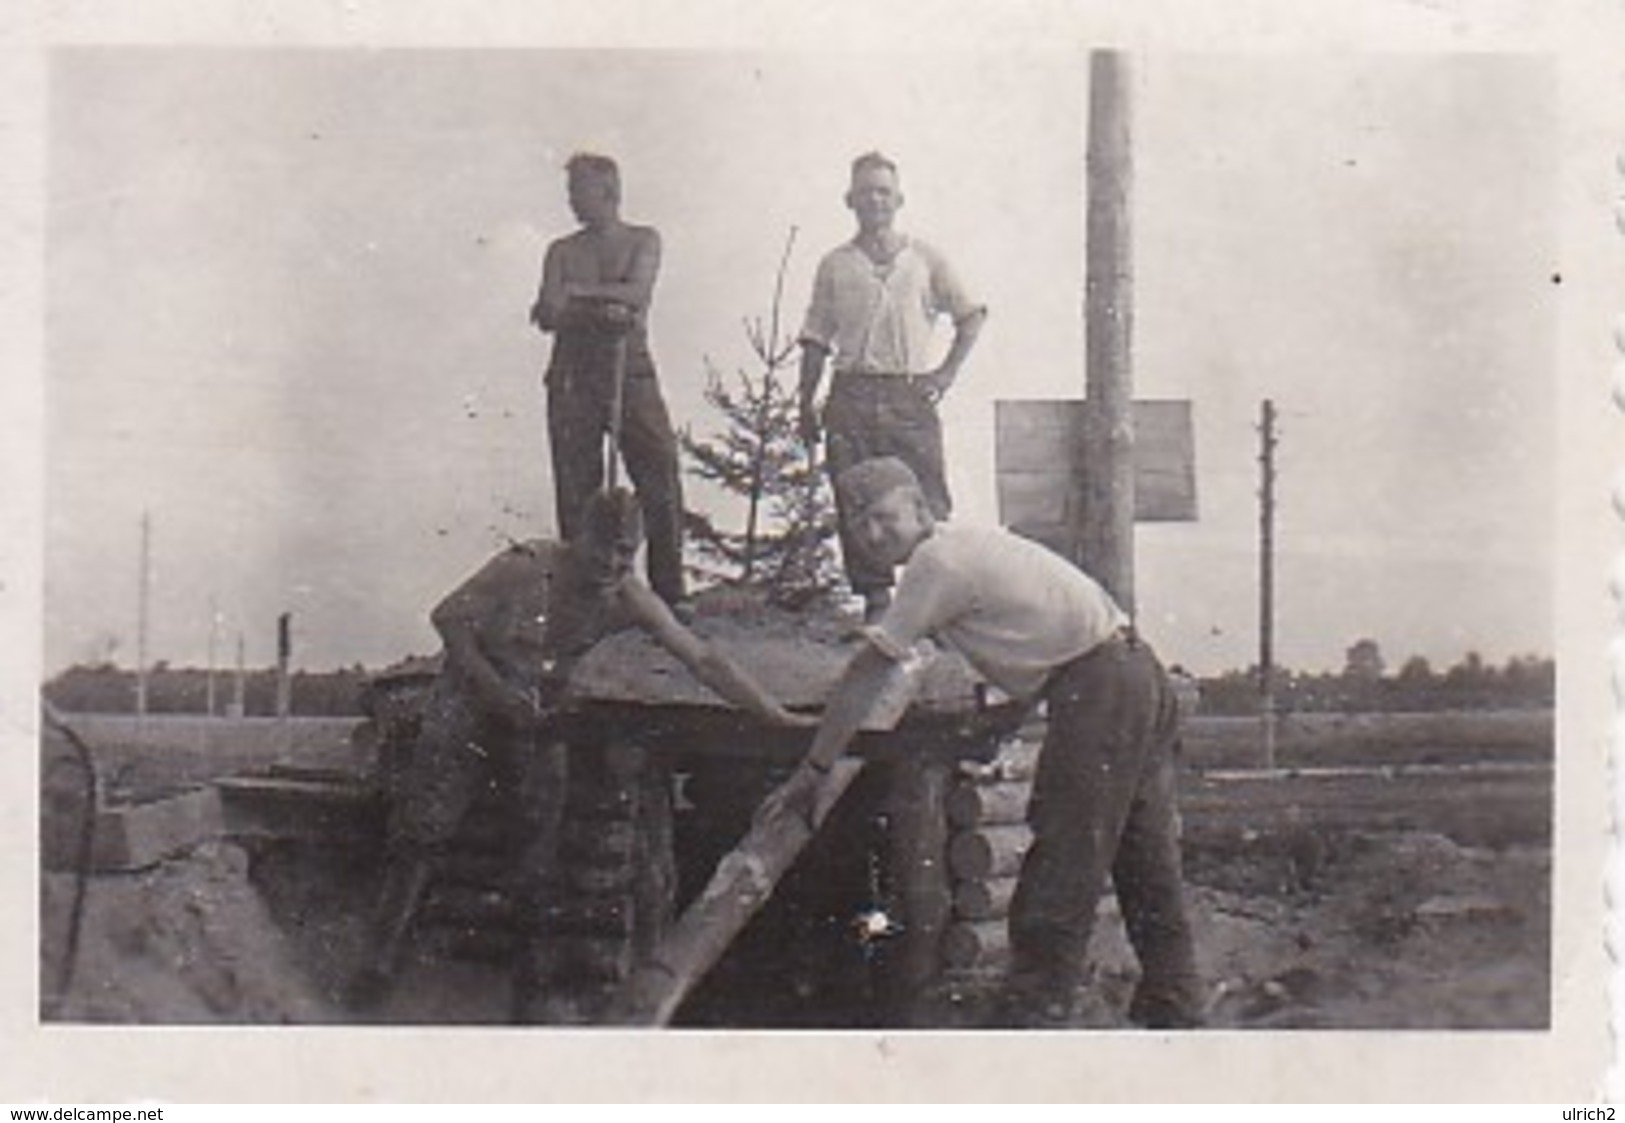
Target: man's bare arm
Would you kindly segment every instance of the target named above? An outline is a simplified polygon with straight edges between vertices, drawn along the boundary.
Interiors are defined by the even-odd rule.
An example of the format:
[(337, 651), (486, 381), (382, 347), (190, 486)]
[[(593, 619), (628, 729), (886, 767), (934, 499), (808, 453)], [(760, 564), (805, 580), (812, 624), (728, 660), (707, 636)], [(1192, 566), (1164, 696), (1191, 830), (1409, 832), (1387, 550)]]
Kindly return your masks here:
[(696, 635), (675, 617), (668, 606), (645, 583), (630, 575), (621, 585), (620, 597), (633, 620), (676, 657), (705, 685), (726, 700), (757, 715), (770, 723), (784, 725), (810, 725), (811, 719), (790, 712), (743, 668)]
[(568, 297), (589, 300), (618, 302), (638, 312), (646, 310), (651, 302), (660, 267), (662, 248), (659, 233), (652, 228), (641, 228), (637, 233), (631, 260), (625, 277), (617, 280), (592, 283), (586, 282), (571, 282), (567, 287)]
[(851, 659), (827, 701), (813, 743), (795, 771), (767, 799), (754, 816), (759, 823), (787, 814), (805, 821), (809, 829), (815, 831), (846, 784), (841, 779), (829, 784), (830, 775), (894, 678), (904, 672), (901, 666), (876, 648), (866, 643)]
[(987, 317), (986, 308), (978, 308), (955, 322), (953, 338), (948, 352), (941, 363), (928, 377), (932, 390), (933, 400), (940, 400), (952, 386), (961, 368), (975, 346)]
[(448, 663), (457, 669), (485, 706), (515, 728), (524, 729), (532, 728), (541, 718), (539, 694), (512, 683), (505, 679), (486, 655), (472, 626), (464, 620), (454, 619), (437, 627), (441, 635)]
[(804, 443), (810, 446), (816, 444), (820, 438), (820, 426), (816, 411), (815, 400), (829, 351), (823, 345), (809, 340), (802, 340), (801, 347), (799, 388), (800, 402), (800, 435)]
[(441, 638), (448, 664), (458, 670), (483, 703), (516, 727), (527, 728), (540, 719), (539, 696), (507, 680), (489, 657), (479, 638), (483, 622), (492, 618), (521, 585), (550, 579), (520, 547), (497, 555), (443, 599), (432, 611), (429, 619)]
[(549, 247), (544, 259), (543, 274), (537, 298), (530, 312), (531, 322), (542, 332), (554, 332), (561, 326), (569, 296), (563, 274), (562, 250), (558, 242)]

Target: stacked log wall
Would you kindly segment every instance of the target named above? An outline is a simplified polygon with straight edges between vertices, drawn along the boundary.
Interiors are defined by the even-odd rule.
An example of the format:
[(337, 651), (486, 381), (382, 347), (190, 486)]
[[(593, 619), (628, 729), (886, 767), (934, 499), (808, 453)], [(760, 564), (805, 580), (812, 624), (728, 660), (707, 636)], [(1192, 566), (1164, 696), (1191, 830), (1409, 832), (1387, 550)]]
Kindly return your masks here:
[(951, 894), (950, 918), (941, 943), (942, 967), (948, 973), (983, 973), (997, 970), (1009, 957), (1007, 919), (1021, 863), (1032, 837), (1026, 822), (1026, 812), (1045, 726), (1042, 717), (1033, 717), (1003, 744), (990, 764), (962, 766), (945, 800), (944, 810), (948, 825), (947, 861)]

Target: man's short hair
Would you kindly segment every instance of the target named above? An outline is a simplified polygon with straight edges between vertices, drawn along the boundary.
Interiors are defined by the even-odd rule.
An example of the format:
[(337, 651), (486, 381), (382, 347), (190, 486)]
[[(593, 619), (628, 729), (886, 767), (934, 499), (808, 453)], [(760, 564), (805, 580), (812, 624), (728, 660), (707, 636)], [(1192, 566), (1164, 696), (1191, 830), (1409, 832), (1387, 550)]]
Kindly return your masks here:
[(852, 162), (850, 176), (854, 182), (862, 172), (873, 170), (882, 170), (888, 172), (895, 177), (899, 175), (896, 163), (876, 149), (857, 156)]
[(620, 174), (617, 162), (610, 157), (590, 152), (577, 152), (569, 158), (565, 166), (568, 176), (573, 178), (580, 176), (600, 179), (610, 185), (616, 198), (620, 198)]
[(587, 542), (610, 545), (629, 553), (635, 552), (643, 539), (643, 524), (641, 508), (633, 492), (623, 486), (612, 489), (601, 489), (593, 493), (583, 505), (579, 522), (578, 536)]
[(910, 488), (917, 494), (922, 494), (917, 476), (905, 462), (895, 457), (881, 457), (863, 461), (842, 471), (836, 478), (835, 488), (845, 518), (855, 518), (884, 497), (901, 488)]

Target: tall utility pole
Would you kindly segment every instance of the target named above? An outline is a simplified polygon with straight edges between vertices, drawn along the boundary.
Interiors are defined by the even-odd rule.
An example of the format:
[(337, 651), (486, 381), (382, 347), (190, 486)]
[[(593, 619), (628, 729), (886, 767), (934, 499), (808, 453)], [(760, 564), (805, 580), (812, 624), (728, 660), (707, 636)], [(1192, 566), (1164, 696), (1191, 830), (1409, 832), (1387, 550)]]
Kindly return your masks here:
[(291, 682), (289, 672), (292, 646), (291, 633), (291, 613), (283, 612), (278, 617), (277, 636), (276, 716), (285, 723), (291, 711)]
[(236, 637), (236, 658), (234, 682), (233, 699), (228, 712), (231, 717), (240, 718), (246, 715), (246, 674), (245, 641), (243, 633), (239, 631)]
[(1087, 157), (1086, 362), (1084, 461), (1085, 477), (1079, 563), (1108, 590), (1128, 614), (1134, 615), (1133, 528), (1135, 510), (1132, 351), (1133, 288), (1130, 192), (1132, 181), (1130, 74), (1127, 58), (1118, 51), (1098, 50), (1091, 54)]
[(211, 596), (209, 600), (210, 622), (207, 651), (206, 704), (206, 715), (211, 718), (217, 713), (216, 694), (217, 651), (220, 625), (220, 615), (215, 597)]
[(1274, 548), (1275, 480), (1276, 415), (1273, 401), (1266, 399), (1262, 404), (1260, 427), (1261, 446), (1260, 529), (1260, 626), (1259, 685), (1263, 762), (1265, 769), (1275, 768), (1275, 728), (1276, 710), (1274, 690), (1273, 655)]
[(150, 553), (151, 549), (151, 525), (150, 514), (144, 510), (142, 515), (138, 581), (137, 660), (136, 709), (137, 716), (144, 719), (148, 712), (148, 650), (149, 608), (151, 577)]

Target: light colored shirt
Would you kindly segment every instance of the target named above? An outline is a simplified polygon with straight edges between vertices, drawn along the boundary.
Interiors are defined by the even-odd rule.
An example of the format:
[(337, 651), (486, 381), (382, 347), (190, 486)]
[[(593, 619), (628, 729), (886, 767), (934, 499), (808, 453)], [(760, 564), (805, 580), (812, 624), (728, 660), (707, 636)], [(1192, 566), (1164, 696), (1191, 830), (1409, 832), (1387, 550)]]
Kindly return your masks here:
[(878, 623), (864, 630), (870, 642), (890, 659), (905, 660), (921, 639), (934, 635), (959, 652), (984, 677), (1013, 697), (1027, 697), (1037, 692), (1053, 669), (1091, 650), (1129, 622), (1128, 617), (1099, 584), (1081, 570), (1041, 545), (1002, 529), (941, 523), (915, 550), (902, 571), (893, 602)]
[(897, 254), (886, 264), (877, 263), (852, 241), (829, 252), (819, 264), (800, 341), (819, 345), (833, 354), (836, 372), (909, 375), (929, 373), (933, 365), (930, 350), (932, 329), (938, 317), (946, 314), (954, 323), (983, 308), (968, 295), (943, 256), (924, 242), (906, 237)]

